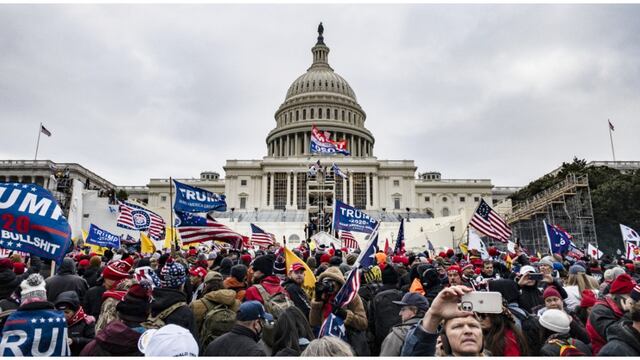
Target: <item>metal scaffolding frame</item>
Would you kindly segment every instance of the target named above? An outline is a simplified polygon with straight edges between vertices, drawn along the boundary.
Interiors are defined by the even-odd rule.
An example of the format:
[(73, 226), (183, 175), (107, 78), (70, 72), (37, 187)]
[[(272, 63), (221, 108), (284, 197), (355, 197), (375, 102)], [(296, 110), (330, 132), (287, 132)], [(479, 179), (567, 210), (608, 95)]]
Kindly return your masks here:
[(513, 205), (512, 213), (507, 216), (506, 220), (513, 230), (514, 236), (518, 238), (521, 245), (530, 252), (549, 253), (549, 248), (543, 221), (544, 219), (549, 223), (558, 225), (567, 231), (573, 236), (573, 241), (580, 249), (585, 249), (588, 243), (597, 244), (597, 240), (588, 177), (585, 173), (578, 175), (571, 173), (565, 179), (525, 200)]

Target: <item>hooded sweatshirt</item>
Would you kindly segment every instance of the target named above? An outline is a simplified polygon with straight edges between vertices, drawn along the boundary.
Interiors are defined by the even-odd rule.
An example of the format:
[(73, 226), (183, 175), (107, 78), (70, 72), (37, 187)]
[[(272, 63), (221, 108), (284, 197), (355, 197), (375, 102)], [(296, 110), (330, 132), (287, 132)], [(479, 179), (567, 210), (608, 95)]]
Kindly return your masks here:
[(74, 260), (69, 258), (65, 258), (62, 263), (56, 275), (45, 280), (46, 284), (47, 296), (48, 301), (54, 302), (59, 294), (66, 291), (75, 291), (82, 302), (83, 298), (89, 287), (85, 279), (77, 275)]
[(133, 328), (130, 327), (120, 320), (114, 320), (107, 325), (104, 330), (100, 331), (94, 340), (92, 341), (81, 351), (80, 356), (143, 356), (138, 349), (138, 341), (145, 329), (141, 327)]

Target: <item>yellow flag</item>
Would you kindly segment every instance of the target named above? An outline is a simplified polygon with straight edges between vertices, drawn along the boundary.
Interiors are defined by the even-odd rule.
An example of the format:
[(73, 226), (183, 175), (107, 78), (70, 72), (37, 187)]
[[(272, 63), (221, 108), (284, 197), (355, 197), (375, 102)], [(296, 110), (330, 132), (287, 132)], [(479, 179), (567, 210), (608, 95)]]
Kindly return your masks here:
[(459, 247), (461, 250), (463, 254), (463, 255), (467, 255), (468, 251), (468, 247), (466, 243), (461, 243), (463, 242), (459, 243)]
[(147, 234), (140, 232), (141, 249), (141, 253), (144, 254), (153, 254), (156, 250), (154, 242), (149, 238)]
[(511, 255), (507, 253), (507, 256), (505, 260), (507, 265), (508, 270), (511, 270), (512, 264), (512, 260), (510, 256)]
[(309, 240), (309, 249), (312, 253), (314, 251), (316, 247), (315, 244), (315, 240), (311, 240), (310, 242)]
[(305, 267), (304, 280), (302, 286), (303, 290), (306, 292), (310, 299), (314, 298), (315, 287), (316, 279), (312, 271), (307, 264), (289, 249), (285, 245), (284, 249), (286, 266), (287, 272), (292, 264), (296, 263), (300, 263)]
[(82, 230), (83, 241), (85, 241), (85, 245), (89, 245), (90, 249), (90, 251), (97, 254), (98, 255), (103, 255), (104, 253), (108, 248), (106, 248), (91, 244), (87, 244), (86, 241), (87, 236), (88, 238), (88, 232), (84, 230)]
[(82, 231), (83, 241), (86, 241), (86, 239), (88, 236), (88, 232), (83, 229)]
[[(163, 249), (171, 249), (174, 237), (174, 234), (176, 231), (174, 227), (166, 227), (166, 232), (163, 247)], [(177, 234), (176, 234), (175, 239), (179, 240)]]

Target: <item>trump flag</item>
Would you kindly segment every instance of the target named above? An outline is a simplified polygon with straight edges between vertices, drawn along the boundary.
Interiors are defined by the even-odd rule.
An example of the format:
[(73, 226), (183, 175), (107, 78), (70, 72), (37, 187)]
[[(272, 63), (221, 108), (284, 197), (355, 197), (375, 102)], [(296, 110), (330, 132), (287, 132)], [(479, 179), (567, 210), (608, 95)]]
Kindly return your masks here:
[(173, 180), (176, 190), (176, 195), (174, 203), (174, 209), (181, 212), (202, 213), (212, 211), (218, 211), (222, 212), (226, 211), (227, 207), (224, 195), (217, 194), (194, 186), (189, 185)]

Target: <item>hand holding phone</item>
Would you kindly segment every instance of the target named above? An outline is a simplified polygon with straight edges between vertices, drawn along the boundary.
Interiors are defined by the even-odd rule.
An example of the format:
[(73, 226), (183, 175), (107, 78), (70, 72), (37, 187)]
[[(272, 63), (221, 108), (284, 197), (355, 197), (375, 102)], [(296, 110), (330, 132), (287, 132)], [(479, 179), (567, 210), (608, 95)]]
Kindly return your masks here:
[(498, 314), (502, 312), (502, 294), (498, 292), (487, 292), (476, 291), (465, 294), (461, 299), (460, 308), (464, 311), (471, 311), (479, 313), (487, 313)]

